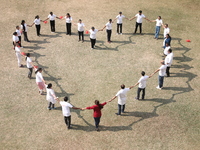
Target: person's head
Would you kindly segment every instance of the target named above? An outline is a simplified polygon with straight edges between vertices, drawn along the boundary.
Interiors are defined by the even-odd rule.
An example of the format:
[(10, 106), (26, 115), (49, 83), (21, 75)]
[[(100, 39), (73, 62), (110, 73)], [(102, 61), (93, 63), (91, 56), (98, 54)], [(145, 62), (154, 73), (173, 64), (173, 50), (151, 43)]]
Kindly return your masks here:
[(35, 73), (36, 75), (39, 71), (41, 73), (42, 72), (42, 68), (38, 68), (36, 72)]
[(166, 34), (166, 38), (169, 38), (171, 36), (168, 34)]
[(122, 12), (119, 12), (119, 15), (122, 15)]
[(26, 57), (30, 57), (30, 53), (28, 53), (27, 52)]
[(94, 31), (96, 29), (93, 27), (90, 28)]
[(169, 45), (169, 43), (164, 44), (166, 45), (167, 48)]
[(95, 102), (94, 103), (99, 106), (100, 110), (101, 109), (103, 108), (102, 104), (101, 106), (99, 100), (95, 100)]
[(161, 16), (158, 16), (159, 21), (161, 18)]
[(164, 66), (165, 62), (163, 60), (160, 62), (162, 66), (163, 64)]
[(112, 21), (112, 19), (109, 19), (110, 24)]
[(14, 32), (13, 35), (16, 36), (17, 36), (17, 32)]
[(21, 22), (22, 26), (25, 22), (25, 20), (22, 20)]
[(66, 102), (68, 101), (68, 97), (66, 95), (64, 98), (65, 103)]
[(69, 19), (71, 17), (69, 13), (66, 14), (66, 15)]
[(52, 84), (50, 82), (47, 86), (48, 89), (52, 88)]
[(167, 28), (168, 28), (168, 24), (165, 24), (164, 27)]
[(172, 51), (172, 49), (170, 49), (169, 48), (168, 53), (171, 53)]
[(144, 76), (145, 74), (144, 70), (143, 72), (142, 70), (141, 75)]
[(53, 14), (53, 12), (50, 12), (51, 17)]
[(37, 15), (36, 14), (35, 19), (39, 19), (39, 15)]
[(20, 29), (19, 26), (16, 26), (16, 29), (19, 30)]
[(139, 10), (139, 15), (141, 15), (142, 14), (142, 10)]
[(121, 89), (124, 89), (125, 87), (125, 85), (123, 83), (121, 86)]
[(79, 23), (83, 22), (81, 21), (83, 20), (79, 19)]

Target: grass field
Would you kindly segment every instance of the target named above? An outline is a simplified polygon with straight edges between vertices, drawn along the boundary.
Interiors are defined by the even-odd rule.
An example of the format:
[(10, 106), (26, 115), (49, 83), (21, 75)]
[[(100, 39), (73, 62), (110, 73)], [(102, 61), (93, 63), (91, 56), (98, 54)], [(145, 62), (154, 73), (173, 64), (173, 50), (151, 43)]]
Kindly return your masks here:
[[(0, 122), (0, 149), (67, 149), (71, 150), (88, 149), (101, 149), (166, 150), (198, 150), (200, 145), (200, 127), (199, 80), (200, 67), (198, 50), (200, 41), (198, 35), (200, 31), (199, 24), (200, 5), (199, 0), (172, 0), (134, 1), (128, 0), (124, 1), (114, 0), (89, 1), (85, 0), (68, 1), (62, 0), (53, 1), (43, 0), (32, 1), (12, 0), (1, 0), (0, 8), (2, 12), (0, 34), (1, 32), (0, 59), (1, 74)], [(20, 24), (21, 20), (25, 20), (27, 24), (32, 24), (35, 16), (39, 14), (41, 19), (45, 20), (51, 10), (58, 16), (64, 16), (67, 12), (71, 13), (74, 22), (81, 18), (88, 29), (93, 26), (100, 30), (107, 23), (110, 18), (114, 19), (120, 10), (128, 18), (133, 17), (139, 10), (143, 10), (143, 14), (150, 20), (154, 20), (160, 15), (165, 23), (168, 23), (171, 30), (170, 34), (172, 38), (172, 48), (174, 55), (174, 59), (170, 78), (165, 78), (163, 90), (157, 90), (157, 74), (149, 79), (147, 84), (145, 101), (135, 101), (137, 88), (132, 89), (128, 94), (126, 109), (127, 113), (122, 116), (116, 116), (117, 108), (117, 99), (104, 107), (100, 125), (100, 132), (96, 132), (92, 115), (92, 111), (86, 111), (72, 110), (72, 123), (73, 129), (67, 130), (62, 114), (61, 107), (56, 103), (57, 110), (47, 111), (47, 103), (45, 95), (39, 96), (34, 73), (32, 80), (27, 79), (27, 68), (18, 68), (16, 56), (12, 48), (12, 34), (15, 30), (15, 26)], [(106, 31), (97, 33), (97, 48), (92, 50), (90, 46), (89, 36), (85, 34), (85, 43), (78, 43), (77, 27), (72, 27), (73, 36), (66, 36), (65, 20), (56, 20), (56, 33), (51, 34), (49, 24), (41, 24), (41, 37), (37, 37), (34, 26), (28, 29), (28, 36), (31, 43), (22, 42), (24, 52), (30, 52), (35, 64), (44, 69), (43, 76), (47, 83), (52, 83), (57, 96), (62, 100), (64, 96), (68, 95), (72, 104), (78, 107), (85, 107), (93, 105), (95, 98), (103, 102), (113, 97), (124, 83), (127, 87), (136, 83), (140, 77), (140, 73), (143, 69), (148, 75), (154, 72), (160, 65), (162, 49), (162, 28), (159, 40), (153, 40), (155, 24), (143, 20), (143, 35), (132, 35), (135, 27), (135, 20), (131, 21), (124, 20), (123, 27), (123, 35), (116, 35), (116, 21), (113, 25), (112, 44), (106, 43)], [(190, 43), (185, 41), (190, 38)]]

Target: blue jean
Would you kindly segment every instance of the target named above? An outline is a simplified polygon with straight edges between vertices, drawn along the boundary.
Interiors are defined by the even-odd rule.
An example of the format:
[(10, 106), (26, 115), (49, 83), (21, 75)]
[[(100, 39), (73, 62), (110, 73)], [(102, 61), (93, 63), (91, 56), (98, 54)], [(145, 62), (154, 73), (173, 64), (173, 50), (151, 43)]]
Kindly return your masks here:
[(155, 34), (155, 38), (158, 38), (160, 30), (160, 26), (156, 26)]
[(121, 112), (124, 112), (125, 108), (125, 104), (123, 105), (118, 104), (118, 115), (121, 115)]
[(164, 77), (165, 76), (159, 76), (159, 88), (162, 88), (163, 87)]
[(100, 119), (102, 117), (94, 117), (96, 129), (97, 128), (99, 127)]

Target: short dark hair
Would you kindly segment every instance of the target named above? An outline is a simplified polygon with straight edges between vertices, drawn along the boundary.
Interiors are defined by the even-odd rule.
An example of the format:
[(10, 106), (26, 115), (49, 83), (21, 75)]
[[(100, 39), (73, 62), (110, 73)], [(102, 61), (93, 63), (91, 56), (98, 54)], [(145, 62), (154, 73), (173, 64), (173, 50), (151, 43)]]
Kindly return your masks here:
[(17, 35), (17, 32), (14, 32), (13, 35)]
[(119, 14), (122, 14), (122, 12), (119, 12)]
[(141, 75), (144, 76), (145, 74), (144, 70), (143, 72), (142, 70)]
[(112, 22), (112, 19), (109, 19), (110, 22)]
[(47, 86), (48, 89), (52, 87), (52, 84), (50, 82)]
[(68, 97), (66, 95), (64, 98), (64, 101), (68, 102), (66, 101), (68, 101)]
[(125, 85), (123, 83), (121, 86), (121, 89), (124, 89), (125, 87)]
[(139, 10), (139, 13), (142, 13), (142, 10)]
[(172, 51), (172, 49), (167, 50), (171, 53)]

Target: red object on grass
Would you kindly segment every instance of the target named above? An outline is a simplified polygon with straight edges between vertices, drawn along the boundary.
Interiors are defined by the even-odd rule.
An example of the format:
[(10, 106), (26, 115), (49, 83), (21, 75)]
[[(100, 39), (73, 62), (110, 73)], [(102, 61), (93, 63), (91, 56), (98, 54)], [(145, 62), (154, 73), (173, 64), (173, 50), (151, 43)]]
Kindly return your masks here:
[(88, 34), (89, 34), (89, 31), (87, 29), (85, 33)]
[(21, 54), (25, 56), (27, 54), (25, 52), (21, 52)]
[(186, 42), (190, 42), (192, 41), (188, 39), (187, 41), (186, 39)]
[(58, 17), (61, 19), (64, 17), (62, 16)]
[(47, 22), (48, 21), (44, 21), (45, 25)]

